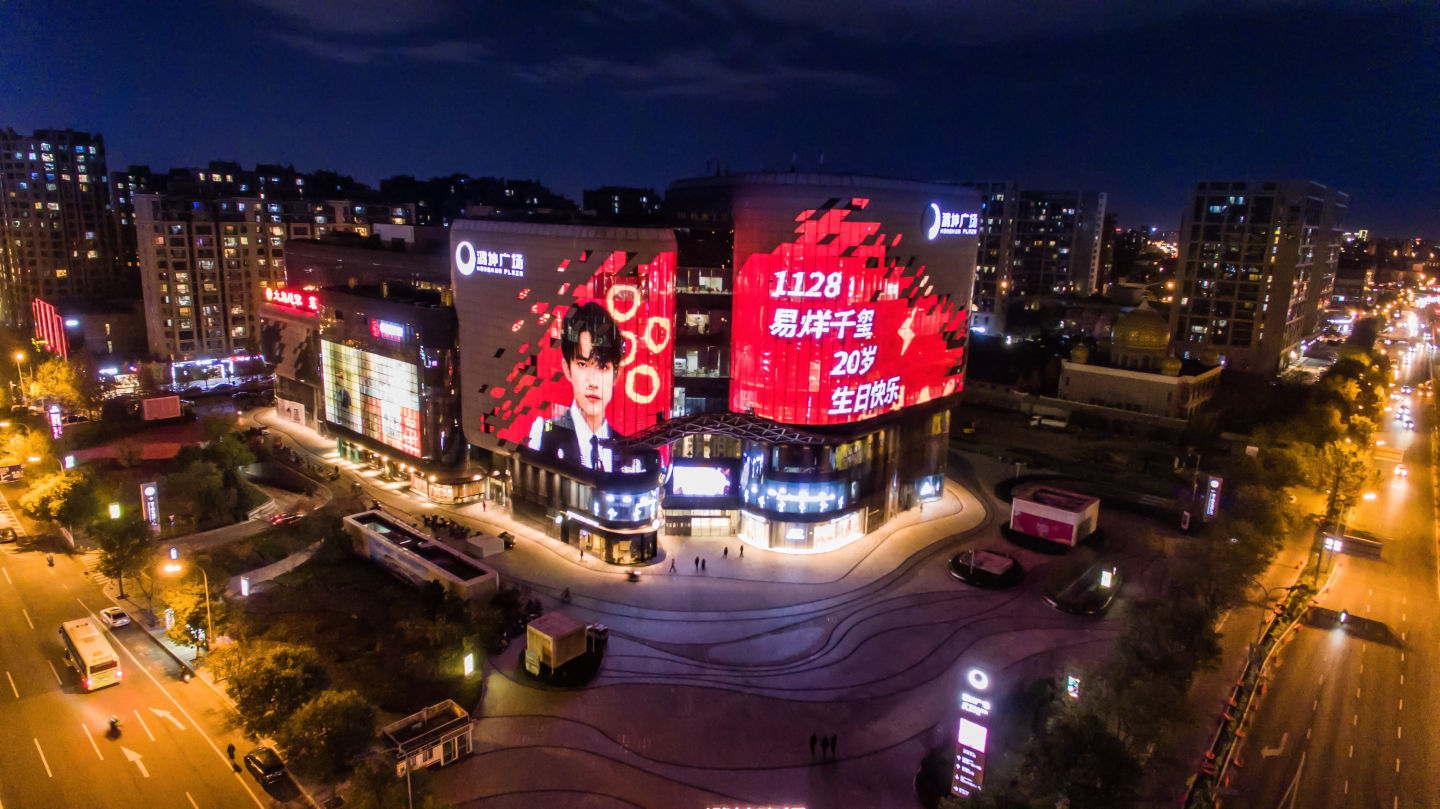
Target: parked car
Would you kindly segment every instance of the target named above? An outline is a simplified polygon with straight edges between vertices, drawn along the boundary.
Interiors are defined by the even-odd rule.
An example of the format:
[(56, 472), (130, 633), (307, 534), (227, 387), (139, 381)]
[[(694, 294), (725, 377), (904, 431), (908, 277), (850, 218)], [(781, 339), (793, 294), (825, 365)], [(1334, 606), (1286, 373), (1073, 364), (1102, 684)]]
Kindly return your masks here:
[(16, 530), (12, 527), (6, 526), (8, 527), (0, 528), (0, 543), (9, 543), (16, 542), (18, 538)]
[(132, 622), (130, 617), (121, 607), (111, 607), (100, 610), (100, 615), (103, 621), (112, 629), (128, 625)]
[(261, 784), (270, 784), (283, 778), (285, 774), (285, 768), (283, 762), (274, 750), (265, 746), (254, 748), (244, 756), (244, 765)]

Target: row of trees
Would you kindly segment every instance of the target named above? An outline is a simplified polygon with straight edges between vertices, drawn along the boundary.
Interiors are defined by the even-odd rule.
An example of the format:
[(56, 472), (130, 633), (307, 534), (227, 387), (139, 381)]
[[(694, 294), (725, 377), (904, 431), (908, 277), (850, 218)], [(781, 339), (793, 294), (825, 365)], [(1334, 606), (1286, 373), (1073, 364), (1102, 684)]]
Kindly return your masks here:
[(1314, 386), (1294, 417), (1259, 428), (1251, 437), (1255, 450), (1233, 458), (1224, 473), (1230, 493), (1220, 516), (1170, 558), (1165, 590), (1157, 600), (1134, 604), (1113, 653), (1101, 664), (1081, 673), (1081, 697), (1075, 700), (1048, 682), (1014, 706), (1032, 732), (1020, 752), (987, 778), (987, 791), (964, 801), (947, 796), (945, 807), (990, 807), (994, 809), (1050, 808), (1063, 798), (1072, 809), (1118, 809), (1136, 803), (1146, 772), (1179, 764), (1173, 756), (1178, 733), (1187, 730), (1187, 693), (1197, 674), (1220, 660), (1220, 638), (1215, 628), (1220, 613), (1244, 599), (1249, 582), (1269, 565), (1286, 538), (1303, 525), (1303, 514), (1283, 493), (1289, 487), (1306, 486), (1326, 492), (1324, 519), (1334, 524), (1354, 502), (1366, 482), (1365, 455), (1383, 412), (1390, 372), (1384, 355), (1357, 354), (1341, 360)]

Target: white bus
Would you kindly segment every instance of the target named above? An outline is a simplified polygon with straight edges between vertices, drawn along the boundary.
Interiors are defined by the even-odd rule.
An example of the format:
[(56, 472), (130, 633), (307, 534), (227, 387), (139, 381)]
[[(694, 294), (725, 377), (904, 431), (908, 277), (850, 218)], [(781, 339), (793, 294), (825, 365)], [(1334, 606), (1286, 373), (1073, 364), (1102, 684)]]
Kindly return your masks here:
[(88, 617), (63, 623), (59, 631), (65, 650), (66, 661), (77, 671), (84, 689), (90, 691), (121, 682), (122, 672), (118, 656), (99, 628)]

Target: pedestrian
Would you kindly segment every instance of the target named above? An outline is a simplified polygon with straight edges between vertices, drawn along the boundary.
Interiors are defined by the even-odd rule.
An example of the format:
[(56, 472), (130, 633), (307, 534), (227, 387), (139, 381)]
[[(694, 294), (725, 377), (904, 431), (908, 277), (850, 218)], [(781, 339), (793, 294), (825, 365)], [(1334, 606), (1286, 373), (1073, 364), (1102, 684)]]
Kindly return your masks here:
[(728, 559), (728, 546), (725, 546), (722, 553), (722, 558)]
[(738, 553), (739, 558), (743, 558), (744, 550), (744, 548), (743, 543), (739, 548), (739, 555)]
[(483, 500), (481, 501), (482, 505), (482, 512), (488, 511), (487, 502)]
[(815, 756), (818, 737), (813, 731), (809, 738), (810, 756), (811, 754), (812, 760)]
[(831, 734), (829, 738), (829, 744), (831, 757), (835, 759), (838, 740), (838, 734)]
[(701, 571), (704, 572), (706, 568), (706, 560), (702, 559), (701, 562)]
[(676, 564), (674, 559), (671, 559), (670, 572), (673, 575), (676, 571)]
[(694, 565), (697, 571), (699, 571), (698, 570), (700, 566), (700, 559), (697, 555), (697, 557), (695, 557)]
[(830, 741), (828, 735), (822, 736), (820, 740), (821, 754), (822, 759), (827, 757), (829, 753), (829, 745)]
[(234, 743), (229, 743), (226, 748), (227, 756), (233, 761), (236, 749)]

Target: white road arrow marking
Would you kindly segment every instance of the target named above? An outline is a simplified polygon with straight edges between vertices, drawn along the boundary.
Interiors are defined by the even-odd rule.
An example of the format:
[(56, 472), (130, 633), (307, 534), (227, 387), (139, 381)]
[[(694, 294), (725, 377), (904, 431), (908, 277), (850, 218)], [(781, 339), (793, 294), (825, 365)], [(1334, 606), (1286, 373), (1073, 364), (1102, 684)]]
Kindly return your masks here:
[(1268, 747), (1262, 748), (1261, 754), (1263, 758), (1268, 758), (1280, 755), (1284, 750), (1288, 737), (1288, 732), (1284, 732), (1282, 736), (1279, 746), (1272, 748)]
[(176, 726), (177, 730), (184, 731), (185, 729), (182, 723), (169, 712), (161, 709), (150, 708), (151, 712), (157, 716), (169, 720)]
[(133, 762), (138, 768), (143, 777), (149, 778), (149, 774), (141, 760), (141, 755), (129, 749), (122, 746), (121, 750), (127, 761)]

